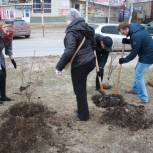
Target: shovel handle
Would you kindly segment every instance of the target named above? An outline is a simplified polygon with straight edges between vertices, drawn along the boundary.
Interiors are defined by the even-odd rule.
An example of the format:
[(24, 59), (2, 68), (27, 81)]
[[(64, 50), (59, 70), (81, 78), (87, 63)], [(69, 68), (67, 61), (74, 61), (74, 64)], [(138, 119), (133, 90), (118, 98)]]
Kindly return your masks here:
[(96, 69), (98, 77), (100, 88), (100, 92), (103, 93), (104, 91), (104, 89), (102, 83), (101, 77), (99, 75), (99, 71), (100, 71), (97, 57), (96, 51), (94, 51), (95, 58), (96, 62)]
[[(122, 64), (120, 64), (118, 75), (117, 83), (116, 88), (117, 92), (119, 92), (120, 82), (121, 74), (122, 68)], [(121, 58), (123, 58), (125, 49), (125, 45), (124, 43), (122, 51)]]

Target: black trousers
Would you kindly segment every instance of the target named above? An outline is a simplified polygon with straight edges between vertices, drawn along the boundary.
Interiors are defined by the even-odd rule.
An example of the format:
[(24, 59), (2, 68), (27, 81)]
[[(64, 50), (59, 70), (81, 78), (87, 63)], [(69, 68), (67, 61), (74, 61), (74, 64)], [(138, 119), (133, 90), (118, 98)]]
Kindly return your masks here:
[(3, 67), (1, 71), (0, 69), (0, 95), (1, 97), (5, 97), (6, 95), (6, 69), (4, 68)]
[[(98, 80), (98, 75), (97, 73), (96, 80), (96, 90), (99, 90), (100, 89), (99, 78)], [(100, 75), (101, 80), (103, 80), (104, 70), (102, 67), (99, 72), (99, 77)]]
[(78, 110), (77, 111), (79, 119), (85, 121), (89, 119), (89, 112), (87, 98), (87, 93), (86, 89), (87, 77), (90, 72), (94, 69), (95, 65), (95, 59), (93, 60), (87, 64), (84, 65), (74, 69), (72, 69), (71, 74), (73, 87), (75, 95), (76, 95), (77, 105)]

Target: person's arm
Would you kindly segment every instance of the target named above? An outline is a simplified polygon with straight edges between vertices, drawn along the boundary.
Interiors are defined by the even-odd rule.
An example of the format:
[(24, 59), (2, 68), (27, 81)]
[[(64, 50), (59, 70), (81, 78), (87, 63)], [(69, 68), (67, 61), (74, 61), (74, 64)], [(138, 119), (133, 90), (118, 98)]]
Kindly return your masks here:
[(6, 40), (8, 41), (4, 40), (5, 50), (5, 54), (8, 55), (15, 69), (17, 68), (17, 65), (13, 57), (12, 46), (12, 39), (10, 39)]
[(13, 55), (12, 48), (12, 40), (8, 39), (10, 40), (5, 41), (7, 40), (4, 40), (5, 50), (5, 54), (9, 56), (10, 57), (14, 56)]
[(138, 54), (140, 49), (141, 49), (141, 38), (139, 36), (135, 36), (131, 41), (132, 49), (129, 55), (124, 58), (121, 58), (120, 60), (120, 64), (127, 63), (134, 59)]
[(109, 52), (105, 52), (101, 54), (103, 55), (100, 57), (99, 65), (100, 69), (103, 69), (105, 66), (107, 62), (109, 54)]
[(76, 38), (72, 32), (69, 32), (66, 36), (66, 45), (65, 45), (66, 47), (64, 52), (56, 66), (56, 68), (58, 71), (62, 71), (68, 63), (68, 61), (69, 63), (74, 54), (76, 50), (77, 46), (77, 42)]

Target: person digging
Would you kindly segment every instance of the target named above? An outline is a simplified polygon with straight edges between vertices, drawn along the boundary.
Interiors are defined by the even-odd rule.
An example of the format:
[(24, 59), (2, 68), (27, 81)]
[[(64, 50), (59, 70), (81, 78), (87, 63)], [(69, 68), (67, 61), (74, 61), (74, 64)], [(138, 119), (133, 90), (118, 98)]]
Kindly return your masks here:
[(121, 23), (118, 28), (118, 29), (121, 33), (127, 37), (130, 37), (130, 39), (124, 38), (122, 39), (122, 43), (125, 44), (131, 44), (132, 50), (131, 50), (129, 55), (124, 58), (120, 58), (119, 60), (119, 64), (122, 64), (130, 62), (132, 60), (138, 55), (138, 61), (135, 70), (134, 81), (132, 89), (127, 91), (126, 92), (130, 94), (134, 94), (138, 95), (139, 99), (140, 100), (133, 100), (132, 102), (137, 105), (142, 104), (146, 104), (149, 102), (149, 98), (147, 90), (145, 84), (144, 78), (144, 74), (148, 71), (149, 67), (153, 64), (153, 41), (147, 30), (141, 25), (137, 23), (130, 23), (132, 24), (125, 23)]
[[(106, 86), (104, 86), (103, 81), (104, 67), (107, 61), (109, 54), (112, 50), (112, 48), (113, 42), (111, 38), (106, 36), (102, 36), (97, 34), (95, 34), (95, 42), (94, 51), (96, 63), (96, 69), (97, 73), (96, 80), (96, 90), (100, 91), (99, 92), (99, 94), (96, 94), (91, 97), (91, 98), (93, 102), (96, 106), (105, 108), (112, 107), (121, 106), (123, 106), (127, 103), (124, 100), (123, 96), (119, 94), (108, 94), (105, 92)], [(112, 87), (109, 85), (107, 85), (107, 89), (109, 89)]]
[[(112, 50), (112, 48), (113, 42), (111, 38), (107, 36), (102, 36), (98, 34), (95, 34), (95, 48), (98, 62), (99, 68), (99, 74), (97, 74), (96, 79), (96, 90), (99, 91), (100, 89), (99, 81), (98, 79), (98, 75), (100, 76), (101, 80), (103, 80), (104, 70), (104, 68), (107, 62), (109, 54)], [(104, 83), (102, 84), (104, 89), (109, 89), (112, 87), (108, 84), (104, 84)]]

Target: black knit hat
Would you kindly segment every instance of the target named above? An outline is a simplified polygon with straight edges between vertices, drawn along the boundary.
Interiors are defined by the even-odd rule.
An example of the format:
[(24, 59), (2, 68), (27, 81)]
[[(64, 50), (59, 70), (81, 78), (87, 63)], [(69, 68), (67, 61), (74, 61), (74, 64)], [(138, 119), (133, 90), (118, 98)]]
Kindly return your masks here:
[(108, 36), (104, 36), (102, 40), (104, 45), (105, 45), (107, 51), (111, 52), (112, 51), (112, 47), (113, 43), (112, 38)]

